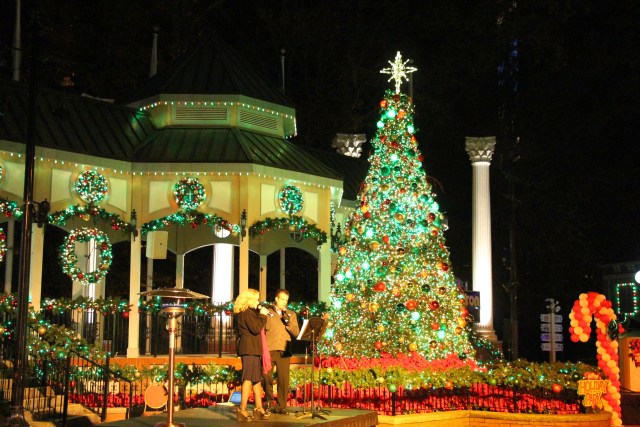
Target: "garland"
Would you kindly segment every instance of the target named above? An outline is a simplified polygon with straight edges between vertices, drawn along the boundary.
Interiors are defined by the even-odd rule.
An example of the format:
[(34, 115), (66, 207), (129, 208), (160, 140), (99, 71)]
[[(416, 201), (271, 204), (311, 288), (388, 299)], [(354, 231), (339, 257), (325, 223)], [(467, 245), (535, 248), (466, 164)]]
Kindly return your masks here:
[[(83, 228), (73, 230), (65, 238), (63, 243), (60, 248), (59, 261), (62, 267), (63, 272), (67, 274), (73, 281), (77, 281), (84, 285), (96, 283), (105, 277), (112, 262), (112, 256), (111, 245), (106, 234), (94, 228)], [(75, 242), (87, 242), (94, 239), (99, 250), (101, 263), (96, 270), (89, 272), (84, 272), (77, 266), (78, 260), (75, 250)]]
[(86, 170), (77, 177), (75, 185), (75, 189), (81, 199), (90, 204), (100, 202), (106, 198), (108, 190), (108, 184), (106, 178), (98, 172), (94, 170)]
[(196, 210), (206, 199), (206, 192), (204, 187), (197, 178), (193, 178), (185, 177), (175, 184), (173, 190), (175, 201), (183, 210)]
[(173, 224), (183, 227), (187, 225), (194, 229), (203, 224), (211, 228), (218, 226), (236, 235), (240, 230), (239, 225), (233, 224), (226, 220), (214, 214), (206, 214), (196, 211), (182, 211), (175, 214), (172, 214), (165, 217), (154, 220), (142, 225), (142, 234), (146, 235), (148, 232), (162, 230)]
[(83, 311), (92, 310), (106, 315), (111, 314), (121, 314), (126, 318), (131, 310), (131, 306), (128, 300), (120, 298), (114, 298), (110, 297), (105, 299), (100, 298), (95, 300), (87, 297), (79, 297), (73, 300), (67, 298), (55, 299), (46, 299), (41, 302), (41, 310), (54, 314), (63, 314), (74, 310)]
[(0, 198), (0, 213), (5, 214), (3, 215), (7, 218), (21, 219), (23, 215), (23, 212), (21, 208), (19, 208), (16, 202)]
[(272, 230), (287, 229), (291, 232), (300, 233), (303, 238), (311, 238), (317, 241), (318, 245), (324, 244), (327, 240), (327, 236), (326, 232), (322, 231), (314, 224), (309, 224), (303, 217), (293, 215), (287, 218), (266, 218), (265, 220), (257, 222), (249, 228), (250, 237), (256, 237), (264, 234)]
[(53, 213), (49, 215), (49, 223), (58, 226), (65, 226), (67, 222), (70, 218), (80, 218), (88, 222), (92, 217), (95, 219), (102, 219), (110, 222), (112, 230), (121, 230), (127, 233), (131, 233), (134, 228), (131, 224), (121, 220), (119, 215), (110, 213), (103, 209), (90, 204), (86, 206), (79, 206), (81, 205), (72, 206), (64, 210)]
[(4, 261), (4, 257), (5, 257), (7, 249), (6, 240), (6, 235), (2, 229), (0, 229), (0, 262)]
[(303, 197), (302, 193), (299, 188), (293, 185), (286, 185), (281, 191), (279, 195), (279, 199), (280, 205), (283, 211), (288, 215), (292, 215), (301, 211), (303, 207)]

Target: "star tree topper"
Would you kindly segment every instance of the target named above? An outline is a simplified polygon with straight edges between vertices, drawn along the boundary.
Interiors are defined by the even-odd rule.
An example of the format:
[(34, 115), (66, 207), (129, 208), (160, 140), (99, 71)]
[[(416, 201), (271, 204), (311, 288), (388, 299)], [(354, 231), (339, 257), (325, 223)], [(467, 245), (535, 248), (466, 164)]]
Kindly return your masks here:
[(395, 58), (394, 62), (388, 61), (391, 66), (390, 68), (381, 69), (380, 73), (390, 74), (391, 76), (388, 81), (395, 80), (395, 92), (396, 94), (400, 93), (400, 87), (403, 78), (408, 81), (407, 74), (417, 71), (417, 68), (413, 67), (406, 67), (406, 65), (410, 60), (402, 61), (402, 57), (400, 51), (398, 51)]

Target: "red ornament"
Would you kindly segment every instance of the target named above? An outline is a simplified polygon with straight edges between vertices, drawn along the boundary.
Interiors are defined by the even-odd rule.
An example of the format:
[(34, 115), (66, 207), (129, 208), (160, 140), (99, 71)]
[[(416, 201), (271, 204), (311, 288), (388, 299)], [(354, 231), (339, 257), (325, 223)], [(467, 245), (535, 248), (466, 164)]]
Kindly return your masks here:
[(196, 229), (198, 226), (198, 224), (194, 222), (190, 224), (190, 225), (192, 229)]
[(123, 318), (128, 319), (130, 315), (131, 314), (127, 311), (126, 311), (122, 313)]
[(382, 241), (386, 244), (390, 243), (389, 242), (389, 236), (386, 235), (382, 237)]
[(380, 101), (380, 107), (382, 108), (386, 108), (388, 104), (389, 103), (385, 100), (381, 100), (383, 101)]
[(371, 213), (372, 212), (368, 211), (364, 213), (364, 217), (368, 219), (371, 218)]
[(416, 301), (414, 300), (408, 300), (405, 304), (405, 305), (407, 309), (412, 311), (416, 309), (417, 305)]
[(445, 388), (449, 390), (453, 389), (453, 383), (450, 381), (446, 381), (445, 384)]
[(380, 281), (375, 284), (373, 289), (378, 292), (383, 292), (386, 290), (386, 286), (384, 282)]
[(552, 391), (556, 393), (560, 393), (563, 389), (563, 387), (559, 384), (553, 384), (552, 387)]
[(383, 346), (382, 342), (378, 341), (375, 344), (376, 351), (377, 350), (381, 350)]
[(431, 324), (431, 328), (434, 330), (438, 330), (439, 328), (439, 323), (437, 322), (432, 322)]
[(434, 311), (438, 309), (440, 306), (439, 302), (434, 300), (429, 305), (430, 309)]

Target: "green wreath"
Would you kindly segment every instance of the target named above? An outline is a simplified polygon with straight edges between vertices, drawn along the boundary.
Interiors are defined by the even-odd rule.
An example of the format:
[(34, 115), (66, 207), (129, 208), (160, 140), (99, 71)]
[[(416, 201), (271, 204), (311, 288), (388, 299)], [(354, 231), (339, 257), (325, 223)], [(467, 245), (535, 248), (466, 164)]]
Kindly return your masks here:
[(179, 182), (175, 184), (173, 190), (176, 203), (184, 210), (195, 210), (206, 200), (206, 192), (204, 187), (197, 178), (182, 178)]
[(94, 170), (86, 170), (80, 174), (76, 180), (75, 189), (81, 199), (90, 204), (97, 203), (103, 200), (107, 196), (108, 188), (108, 184), (106, 178), (98, 172)]
[(281, 191), (279, 195), (279, 200), (282, 211), (289, 215), (292, 215), (302, 210), (303, 206), (303, 196), (301, 190), (297, 187), (293, 185), (286, 185)]
[[(112, 261), (112, 247), (106, 234), (101, 231), (94, 228), (83, 228), (73, 230), (65, 238), (63, 243), (60, 248), (59, 259), (63, 272), (69, 276), (73, 281), (77, 281), (84, 285), (96, 283), (105, 277), (108, 271)], [(78, 266), (78, 259), (75, 250), (75, 242), (86, 242), (93, 239), (96, 243), (96, 247), (99, 251), (100, 257), (100, 264), (95, 271), (88, 272), (82, 271)]]

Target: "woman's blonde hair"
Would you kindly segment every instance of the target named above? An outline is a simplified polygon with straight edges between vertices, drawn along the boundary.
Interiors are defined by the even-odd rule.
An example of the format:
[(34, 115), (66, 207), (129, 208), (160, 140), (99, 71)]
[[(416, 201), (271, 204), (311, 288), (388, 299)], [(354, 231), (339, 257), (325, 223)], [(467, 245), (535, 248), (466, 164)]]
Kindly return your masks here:
[(259, 293), (256, 289), (249, 288), (238, 295), (234, 303), (234, 310), (233, 308), (234, 313), (239, 313), (244, 311), (248, 308), (250, 303), (254, 302), (257, 299), (259, 299)]

